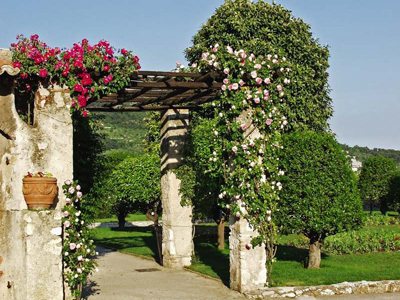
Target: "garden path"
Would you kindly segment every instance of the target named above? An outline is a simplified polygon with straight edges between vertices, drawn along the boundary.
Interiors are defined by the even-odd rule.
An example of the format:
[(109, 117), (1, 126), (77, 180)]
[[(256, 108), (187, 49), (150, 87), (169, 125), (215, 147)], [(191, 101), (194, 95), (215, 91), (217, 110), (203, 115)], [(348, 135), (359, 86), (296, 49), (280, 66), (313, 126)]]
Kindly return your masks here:
[[(99, 272), (92, 275), (84, 292), (84, 296), (89, 300), (231, 300), (248, 299), (238, 293), (230, 290), (219, 281), (203, 277), (194, 273), (184, 270), (172, 270), (161, 267), (156, 262), (130, 255), (117, 252), (100, 247), (98, 247), (99, 256), (97, 260), (99, 267)], [(296, 300), (400, 300), (400, 294), (397, 293), (393, 294), (371, 295), (353, 295), (318, 297), (300, 297)]]
[(92, 275), (84, 292), (85, 297), (89, 300), (226, 300), (247, 299), (239, 293), (230, 290), (220, 282), (215, 280), (206, 278), (191, 272), (183, 270), (173, 270), (160, 267), (156, 262), (117, 252), (98, 247), (99, 257), (97, 261), (99, 265), (99, 272)]

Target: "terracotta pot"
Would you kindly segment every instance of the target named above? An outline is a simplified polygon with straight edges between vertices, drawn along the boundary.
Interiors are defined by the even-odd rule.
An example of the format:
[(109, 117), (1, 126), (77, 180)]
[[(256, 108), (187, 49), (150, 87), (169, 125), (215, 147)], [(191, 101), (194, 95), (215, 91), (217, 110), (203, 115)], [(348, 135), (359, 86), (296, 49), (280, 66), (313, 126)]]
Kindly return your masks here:
[(53, 204), (58, 191), (57, 183), (57, 179), (52, 177), (27, 177), (23, 179), (23, 193), (27, 204), (29, 209), (35, 210), (40, 209), (49, 209)]

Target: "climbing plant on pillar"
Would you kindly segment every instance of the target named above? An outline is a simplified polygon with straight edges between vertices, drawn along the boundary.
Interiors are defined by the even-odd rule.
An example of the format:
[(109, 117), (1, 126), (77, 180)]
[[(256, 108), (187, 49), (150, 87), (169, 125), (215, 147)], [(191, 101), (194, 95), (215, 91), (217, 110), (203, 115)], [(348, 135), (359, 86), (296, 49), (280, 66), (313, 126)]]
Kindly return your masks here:
[(58, 47), (52, 48), (45, 43), (39, 40), (38, 35), (32, 35), (30, 39), (18, 34), (16, 43), (11, 44), (14, 66), (21, 70), (17, 83), (17, 89), (26, 101), (31, 102), (39, 85), (47, 86), (53, 84), (68, 87), (72, 99), (71, 110), (81, 112), (85, 117), (87, 113), (86, 106), (90, 100), (99, 98), (110, 93), (116, 93), (122, 90), (129, 82), (131, 74), (136, 70), (140, 69), (139, 58), (125, 49), (118, 50), (120, 55), (115, 55), (116, 51), (108, 42), (103, 40), (92, 46), (86, 38), (69, 49), (62, 51)]
[(279, 170), (279, 155), (282, 148), (280, 144), (281, 134), (285, 129), (288, 123), (286, 118), (281, 112), (281, 108), (290, 92), (286, 87), (290, 84), (289, 74), (292, 68), (286, 58), (276, 55), (268, 55), (264, 58), (242, 50), (235, 51), (229, 46), (221, 46), (217, 44), (207, 51), (203, 52), (200, 61), (191, 66), (196, 69), (205, 72), (215, 71), (224, 74), (221, 97), (212, 103), (217, 121), (210, 134), (214, 135), (220, 147), (215, 147), (210, 156), (210, 161), (223, 167), (224, 184), (219, 198), (221, 207), (228, 209), (238, 218), (243, 215), (260, 235), (253, 238), (252, 243), (248, 248), (265, 243), (267, 251), (267, 263), (270, 271), (276, 251), (275, 245), (276, 227), (273, 216), (277, 209), (279, 200), (278, 191), (282, 189), (280, 181), (283, 171)]

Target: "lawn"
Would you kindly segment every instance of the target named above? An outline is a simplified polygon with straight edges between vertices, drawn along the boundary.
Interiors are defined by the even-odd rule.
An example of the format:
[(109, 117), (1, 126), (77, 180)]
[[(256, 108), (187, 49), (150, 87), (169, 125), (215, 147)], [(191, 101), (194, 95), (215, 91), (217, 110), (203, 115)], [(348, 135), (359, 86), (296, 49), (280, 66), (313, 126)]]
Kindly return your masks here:
[[(348, 281), (400, 279), (400, 268), (393, 267), (400, 265), (400, 252), (382, 252), (362, 254), (342, 255), (333, 255), (323, 254), (321, 270), (309, 270), (304, 268), (304, 263), (308, 255), (307, 250), (285, 245), (279, 245), (277, 255), (278, 262), (274, 265), (272, 277), (275, 286), (312, 285), (329, 284)], [(138, 228), (134, 227), (122, 230), (107, 228), (97, 228), (93, 230), (93, 237), (96, 244), (127, 253), (149, 257), (153, 259), (157, 259), (157, 250), (153, 228)], [(221, 280), (226, 284), (229, 282), (229, 253), (228, 244), (225, 250), (221, 251), (216, 248), (216, 237), (198, 237), (194, 239), (196, 256), (190, 269)], [(377, 226), (370, 230), (386, 230), (399, 232), (400, 226)], [(281, 237), (281, 244), (285, 244), (291, 239), (300, 238), (295, 235)]]
[[(126, 219), (126, 221), (148, 221), (147, 217), (143, 214), (138, 213), (136, 214), (129, 214)], [(104, 222), (118, 222), (118, 220), (116, 216), (115, 216), (108, 218), (104, 218), (96, 219), (95, 222), (103, 223)]]

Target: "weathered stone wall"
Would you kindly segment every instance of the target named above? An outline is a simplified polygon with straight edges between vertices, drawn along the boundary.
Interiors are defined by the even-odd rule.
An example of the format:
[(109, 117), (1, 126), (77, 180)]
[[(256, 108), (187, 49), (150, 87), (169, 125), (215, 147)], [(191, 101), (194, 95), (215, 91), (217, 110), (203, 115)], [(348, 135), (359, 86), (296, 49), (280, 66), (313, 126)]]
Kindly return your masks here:
[(193, 251), (192, 230), (192, 206), (181, 206), (181, 196), (179, 192), (180, 181), (173, 171), (182, 164), (184, 145), (187, 137), (187, 133), (189, 122), (189, 114), (188, 110), (167, 110), (163, 115), (162, 119), (161, 134), (161, 171), (162, 175), (161, 182), (163, 213), (163, 238), (162, 242), (163, 266), (171, 268), (181, 268), (191, 264), (191, 258)]
[[(64, 299), (62, 271), (61, 209), (64, 204), (64, 200), (61, 186), (64, 181), (72, 178), (72, 122), (69, 110), (71, 100), (68, 92), (56, 87), (49, 89), (42, 89), (36, 94), (34, 116), (34, 127), (29, 126), (21, 120), (15, 109), (14, 96), (11, 89), (13, 81), (12, 75), (16, 75), (18, 69), (11, 68), (11, 53), (7, 50), (0, 50), (0, 185), (0, 255), (3, 259), (1, 267), (3, 274), (0, 278), (0, 299), (15, 300), (37, 300), (50, 299), (59, 300)], [(50, 211), (28, 211), (22, 192), (22, 178), (28, 171), (33, 172), (44, 171), (52, 173), (58, 180), (59, 192), (55, 205)]]
[[(248, 292), (253, 292), (263, 288), (267, 280), (266, 257), (265, 244), (247, 250), (245, 245), (250, 243), (252, 239), (259, 234), (251, 228), (249, 222), (243, 217), (230, 216), (230, 234), (229, 238), (230, 256), (230, 288), (243, 293)], [(261, 133), (252, 125), (251, 110), (242, 113), (238, 119), (238, 122), (246, 125), (245, 138), (249, 140), (259, 138)]]

